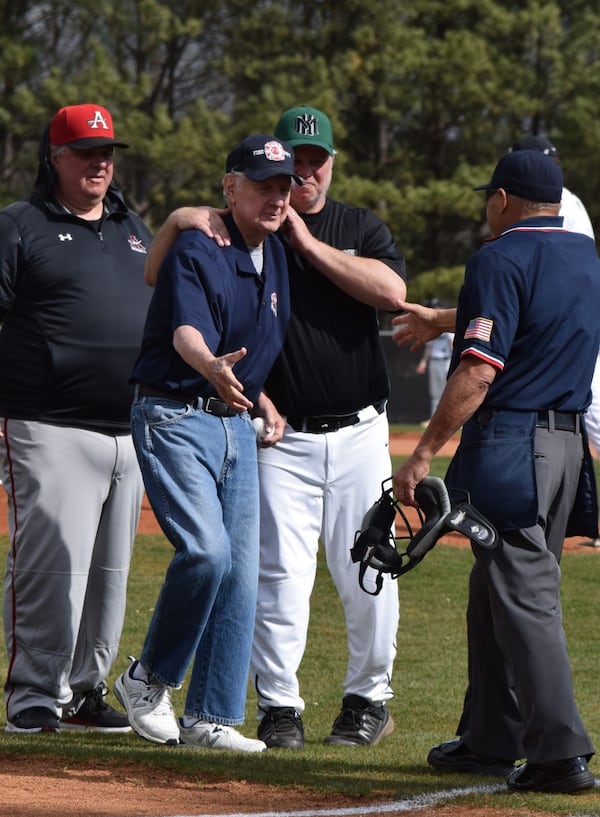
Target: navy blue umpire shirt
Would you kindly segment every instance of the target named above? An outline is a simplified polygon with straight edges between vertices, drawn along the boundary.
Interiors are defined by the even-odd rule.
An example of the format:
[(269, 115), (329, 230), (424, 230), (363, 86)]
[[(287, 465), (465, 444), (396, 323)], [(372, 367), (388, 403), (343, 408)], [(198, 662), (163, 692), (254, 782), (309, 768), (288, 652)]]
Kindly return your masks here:
[[(464, 282), (459, 298), (453, 358), (449, 372), (454, 370), (463, 356), (472, 354), (496, 367), (499, 371), (486, 396), (484, 406), (523, 411), (553, 409), (568, 412), (583, 412), (592, 400), (590, 387), (600, 339), (600, 261), (592, 238), (562, 229), (562, 217), (537, 217), (521, 221), (481, 247), (467, 263)], [(581, 327), (574, 332), (574, 325)]]
[(285, 252), (280, 240), (274, 235), (268, 235), (263, 244), (263, 275), (257, 274), (246, 245), (230, 213), (224, 219), (232, 241), (229, 247), (219, 247), (199, 230), (185, 230), (180, 233), (163, 262), (148, 312), (141, 351), (131, 375), (132, 382), (140, 382), (164, 391), (179, 391), (191, 396), (217, 396), (216, 390), (205, 378), (186, 363), (174, 349), (172, 341), (174, 330), (188, 324), (198, 330), (215, 356), (220, 356), (246, 346), (248, 354), (234, 366), (234, 374), (243, 383), (245, 396), (253, 402), (257, 399), (265, 379), (282, 346), (290, 314), (289, 288)]
[[(458, 304), (454, 349), (450, 372), (454, 371), (462, 357), (472, 355), (495, 366), (498, 372), (479, 411), (464, 424), (458, 449), (445, 476), (450, 492), (469, 492), (472, 503), (500, 530), (530, 527), (536, 523), (538, 509), (534, 446), (535, 430), (539, 411), (550, 409), (567, 413), (583, 413), (591, 401), (591, 383), (600, 340), (600, 261), (592, 238), (562, 229), (562, 217), (538, 217), (521, 220), (484, 245), (468, 262)], [(577, 497), (566, 535), (587, 535), (598, 528), (598, 510), (591, 458), (587, 445), (582, 448), (584, 460)]]

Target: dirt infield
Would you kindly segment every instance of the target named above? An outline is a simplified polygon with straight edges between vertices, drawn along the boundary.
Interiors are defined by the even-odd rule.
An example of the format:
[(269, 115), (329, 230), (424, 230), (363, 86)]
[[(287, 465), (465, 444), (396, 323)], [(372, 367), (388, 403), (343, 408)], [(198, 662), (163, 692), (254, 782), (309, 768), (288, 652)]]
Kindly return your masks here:
[[(304, 790), (299, 786), (285, 789), (241, 781), (214, 779), (202, 772), (202, 753), (198, 753), (198, 775), (189, 777), (121, 762), (100, 767), (90, 764), (65, 765), (64, 759), (4, 756), (0, 765), (0, 816), (13, 817), (174, 817), (178, 815), (216, 815), (269, 814), (302, 811), (309, 813), (324, 809), (330, 813), (343, 809), (343, 815), (362, 814), (372, 807), (372, 813), (394, 814), (390, 804), (398, 797), (388, 792), (361, 799)], [(398, 812), (408, 817), (473, 817), (551, 817), (544, 813), (515, 807), (515, 811), (438, 804), (410, 809), (398, 800)], [(390, 448), (393, 455), (410, 454), (419, 435), (392, 436)], [(139, 533), (155, 533), (159, 530), (148, 501), (144, 500), (139, 528)], [(6, 501), (2, 490), (0, 505), (0, 532), (7, 532)], [(457, 442), (453, 440), (440, 454), (451, 455)], [(450, 544), (467, 545), (460, 536)], [(568, 541), (567, 547), (580, 548), (579, 542)], [(468, 777), (465, 784), (473, 783)]]
[[(373, 816), (401, 814), (405, 817), (479, 817), (557, 817), (543, 812), (533, 812), (515, 802), (515, 810), (485, 808), (469, 805), (443, 805), (406, 807), (406, 802), (390, 793), (369, 798), (351, 798), (305, 790), (299, 786), (286, 788), (260, 785), (244, 781), (214, 780), (201, 771), (202, 756), (199, 752), (198, 761), (202, 782), (155, 770), (150, 772), (134, 764), (122, 764), (101, 768), (79, 764), (73, 767), (37, 757), (17, 760), (11, 757), (3, 757), (0, 775), (0, 816), (5, 817), (175, 817), (179, 815), (260, 815), (264, 817), (284, 816), (291, 811), (319, 817), (319, 811), (326, 811), (325, 817), (331, 817), (337, 812), (342, 817), (362, 817), (367, 812)], [(398, 802), (398, 812), (393, 811), (393, 802)], [(473, 778), (465, 778), (467, 786)]]

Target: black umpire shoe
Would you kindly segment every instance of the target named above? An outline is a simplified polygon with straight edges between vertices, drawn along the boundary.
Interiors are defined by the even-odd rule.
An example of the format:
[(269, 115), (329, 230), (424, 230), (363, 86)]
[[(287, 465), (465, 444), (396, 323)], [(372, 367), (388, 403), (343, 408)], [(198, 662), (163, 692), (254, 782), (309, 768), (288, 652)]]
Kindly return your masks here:
[(476, 774), (505, 777), (514, 770), (514, 762), (474, 752), (459, 738), (442, 744), (431, 749), (427, 758), (429, 765), (440, 771)]
[(526, 762), (513, 770), (507, 779), (508, 790), (556, 793), (571, 793), (593, 788), (595, 784), (595, 778), (588, 768), (586, 761), (583, 757), (580, 756), (568, 759), (549, 763), (538, 764)]
[(44, 707), (30, 707), (22, 710), (8, 720), (5, 728), (5, 732), (31, 733), (31, 734), (43, 732), (57, 732), (59, 729), (59, 719), (56, 713)]
[(374, 703), (358, 695), (349, 694), (343, 698), (341, 712), (335, 720), (333, 725), (331, 734), (324, 739), (324, 743), (329, 744), (350, 746), (365, 745), (375, 745), (394, 731), (394, 722), (386, 706), (382, 703)]
[(258, 727), (257, 736), (270, 748), (302, 749), (304, 745), (304, 728), (300, 714), (292, 707), (272, 707), (267, 709)]
[(127, 715), (116, 710), (107, 704), (104, 699), (109, 692), (106, 686), (102, 681), (97, 687), (87, 692), (74, 697), (73, 701), (63, 712), (63, 716), (60, 722), (61, 729), (110, 733), (129, 733), (131, 729)]

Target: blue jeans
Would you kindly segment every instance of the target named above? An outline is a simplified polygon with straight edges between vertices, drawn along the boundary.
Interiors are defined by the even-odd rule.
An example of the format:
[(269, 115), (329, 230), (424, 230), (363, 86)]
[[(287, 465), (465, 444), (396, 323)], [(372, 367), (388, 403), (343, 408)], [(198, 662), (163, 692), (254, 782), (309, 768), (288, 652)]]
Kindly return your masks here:
[(224, 419), (178, 402), (154, 397), (141, 397), (132, 405), (132, 433), (148, 497), (158, 521), (175, 550), (165, 577), (140, 657), (141, 664), (163, 683), (173, 688), (181, 685), (190, 663), (194, 662), (186, 699), (185, 714), (228, 725), (243, 723), (256, 603), (259, 545), (257, 454), (255, 433), (247, 413)]

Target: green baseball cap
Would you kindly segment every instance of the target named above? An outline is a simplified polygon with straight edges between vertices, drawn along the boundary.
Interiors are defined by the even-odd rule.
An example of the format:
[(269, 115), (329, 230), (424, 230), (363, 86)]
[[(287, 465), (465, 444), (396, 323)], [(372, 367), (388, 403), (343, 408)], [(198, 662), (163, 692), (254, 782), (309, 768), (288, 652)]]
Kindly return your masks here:
[(331, 123), (328, 117), (322, 111), (306, 106), (291, 108), (283, 114), (275, 127), (274, 132), (276, 137), (286, 142), (293, 147), (300, 145), (314, 145), (325, 150), (331, 155), (335, 153)]

